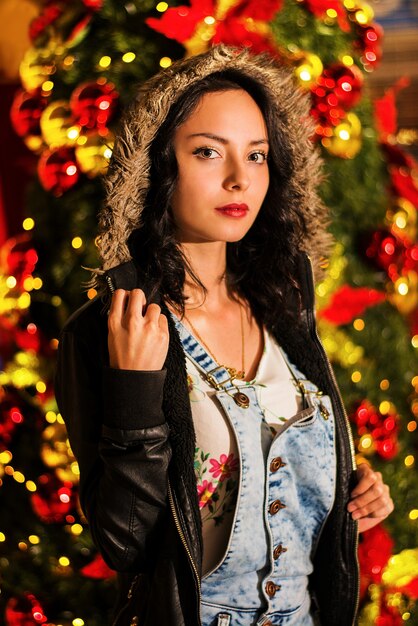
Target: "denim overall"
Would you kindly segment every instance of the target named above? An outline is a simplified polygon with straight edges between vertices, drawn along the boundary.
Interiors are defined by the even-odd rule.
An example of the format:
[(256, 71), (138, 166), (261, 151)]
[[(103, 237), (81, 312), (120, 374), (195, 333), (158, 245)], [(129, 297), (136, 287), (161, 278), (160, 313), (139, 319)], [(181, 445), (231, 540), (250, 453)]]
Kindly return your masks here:
[[(336, 463), (333, 414), (329, 397), (324, 395), (288, 361), (286, 354), (282, 351), (288, 367), (302, 394), (303, 408), (286, 422), (275, 426), (276, 434), (274, 438), (258, 403), (255, 384), (239, 383), (232, 384), (227, 370), (219, 366), (178, 319), (173, 316), (186, 355), (213, 386), (217, 401), (233, 428), (238, 446), (240, 462), (240, 485), (232, 529), (227, 549), (222, 561), (203, 577), (201, 585), (202, 598), (201, 607), (202, 626), (313, 626), (315, 622), (310, 612), (311, 600), (308, 589), (308, 575), (313, 571), (312, 560), (322, 527), (334, 502)], [(235, 396), (240, 391), (249, 399), (249, 407), (244, 407)]]

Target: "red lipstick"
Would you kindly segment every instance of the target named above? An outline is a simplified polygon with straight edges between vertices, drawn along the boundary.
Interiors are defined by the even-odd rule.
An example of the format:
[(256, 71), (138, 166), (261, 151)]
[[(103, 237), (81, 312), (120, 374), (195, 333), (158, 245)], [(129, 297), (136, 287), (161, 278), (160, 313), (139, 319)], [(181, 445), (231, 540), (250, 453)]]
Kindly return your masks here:
[(243, 203), (232, 203), (221, 207), (217, 207), (215, 210), (227, 216), (232, 217), (241, 217), (245, 216), (248, 212), (249, 208), (247, 204)]

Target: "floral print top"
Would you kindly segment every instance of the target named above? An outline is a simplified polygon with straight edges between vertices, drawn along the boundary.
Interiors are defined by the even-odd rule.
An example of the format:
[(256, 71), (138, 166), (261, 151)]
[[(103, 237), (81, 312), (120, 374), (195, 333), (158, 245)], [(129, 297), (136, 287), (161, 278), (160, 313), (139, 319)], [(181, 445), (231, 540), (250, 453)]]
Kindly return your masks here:
[[(232, 526), (239, 485), (240, 462), (236, 439), (231, 425), (216, 397), (214, 389), (207, 383), (191, 360), (186, 358), (189, 392), (196, 437), (195, 461), (194, 463), (202, 522), (204, 551), (203, 558), (203, 574), (209, 573), (221, 560), (227, 548)], [(249, 383), (244, 381), (236, 381), (238, 386), (252, 385), (256, 387), (259, 404), (264, 414), (264, 420), (261, 426), (271, 431), (272, 437), (276, 434), (275, 427), (298, 412), (300, 405), (298, 391), (280, 349), (271, 335), (264, 329), (264, 348), (255, 379)]]

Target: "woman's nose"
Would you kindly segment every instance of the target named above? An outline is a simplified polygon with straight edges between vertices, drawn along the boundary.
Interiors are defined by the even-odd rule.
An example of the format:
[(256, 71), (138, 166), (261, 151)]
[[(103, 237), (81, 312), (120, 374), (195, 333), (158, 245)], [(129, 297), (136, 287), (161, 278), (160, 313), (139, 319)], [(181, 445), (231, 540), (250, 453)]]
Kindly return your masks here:
[(245, 191), (249, 187), (250, 181), (248, 174), (246, 170), (245, 165), (233, 159), (228, 165), (224, 180), (224, 187), (229, 190), (241, 190)]

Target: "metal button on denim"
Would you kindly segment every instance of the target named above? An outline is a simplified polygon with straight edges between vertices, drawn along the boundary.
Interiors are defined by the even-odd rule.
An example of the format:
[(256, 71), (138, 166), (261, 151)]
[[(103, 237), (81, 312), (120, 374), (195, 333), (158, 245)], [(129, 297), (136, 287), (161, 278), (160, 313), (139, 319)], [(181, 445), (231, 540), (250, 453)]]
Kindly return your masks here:
[(276, 514), (279, 511), (284, 508), (286, 508), (286, 505), (283, 503), (278, 499), (277, 499), (270, 504), (269, 509), (269, 513), (272, 515)]
[(268, 581), (265, 586), (265, 590), (268, 596), (273, 598), (277, 591), (281, 590), (281, 586), (276, 584), (272, 581)]
[(270, 464), (270, 470), (271, 472), (275, 472), (279, 470), (282, 467), (286, 466), (286, 463), (283, 462), (281, 457), (277, 457), (273, 458)]
[(278, 559), (282, 553), (286, 552), (287, 550), (287, 548), (283, 547), (282, 544), (278, 544), (275, 548), (273, 552), (273, 555), (274, 559)]

